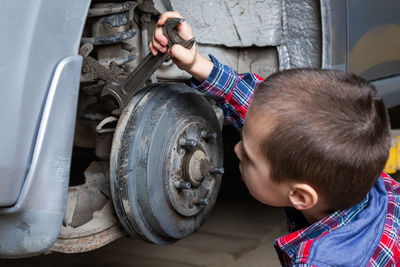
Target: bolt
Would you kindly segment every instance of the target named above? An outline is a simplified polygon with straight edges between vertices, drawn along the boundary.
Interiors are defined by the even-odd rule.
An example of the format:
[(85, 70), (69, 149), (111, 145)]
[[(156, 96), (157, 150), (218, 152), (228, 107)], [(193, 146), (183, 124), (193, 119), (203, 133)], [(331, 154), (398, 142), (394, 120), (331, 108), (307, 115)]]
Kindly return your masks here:
[(186, 139), (184, 140), (180, 140), (179, 144), (184, 147), (191, 148), (196, 146), (197, 145), (197, 141), (192, 139)]
[(179, 155), (181, 155), (185, 153), (185, 149), (183, 148), (178, 148), (177, 151)]
[(82, 71), (84, 73), (89, 73), (90, 71), (90, 67), (85, 64), (84, 66), (83, 64)]
[(208, 132), (204, 130), (202, 131), (201, 132), (201, 137), (207, 139), (216, 139), (217, 137), (217, 133), (215, 132)]
[(174, 184), (175, 188), (180, 189), (189, 189), (191, 188), (191, 184), (189, 182), (181, 181), (175, 181)]
[(224, 169), (223, 167), (219, 168), (217, 167), (213, 167), (215, 168), (211, 168), (210, 173), (213, 174), (222, 174), (224, 173)]
[(194, 200), (194, 203), (197, 205), (207, 205), (209, 204), (209, 200), (205, 198), (201, 198)]

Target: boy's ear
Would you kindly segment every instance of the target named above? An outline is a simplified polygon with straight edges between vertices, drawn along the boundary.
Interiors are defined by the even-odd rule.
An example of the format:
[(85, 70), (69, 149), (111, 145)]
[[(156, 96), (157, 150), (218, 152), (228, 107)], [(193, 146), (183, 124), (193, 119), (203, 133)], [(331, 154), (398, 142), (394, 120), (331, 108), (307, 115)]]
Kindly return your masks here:
[(298, 210), (306, 210), (311, 208), (315, 206), (318, 202), (318, 195), (316, 191), (312, 187), (307, 184), (301, 183), (294, 183), (292, 185), (288, 196), (292, 206)]

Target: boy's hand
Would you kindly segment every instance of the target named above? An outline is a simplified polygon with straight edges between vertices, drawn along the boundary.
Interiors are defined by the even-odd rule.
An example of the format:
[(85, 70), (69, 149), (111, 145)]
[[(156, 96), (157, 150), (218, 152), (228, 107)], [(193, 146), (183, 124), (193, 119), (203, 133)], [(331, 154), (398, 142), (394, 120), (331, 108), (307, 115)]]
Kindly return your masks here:
[[(199, 54), (196, 49), (196, 43), (189, 50), (180, 45), (176, 44), (167, 50), (168, 40), (163, 34), (162, 27), (169, 18), (183, 18), (177, 11), (170, 11), (162, 14), (159, 19), (156, 26), (154, 36), (149, 44), (149, 48), (152, 54), (156, 55), (160, 52), (164, 53), (167, 52), (176, 65), (181, 69), (189, 73), (200, 82), (205, 81), (213, 69), (213, 63)], [(194, 37), (191, 28), (186, 21), (177, 26), (178, 35), (185, 40), (189, 40)]]
[[(183, 18), (179, 13), (175, 11), (170, 11), (162, 14), (159, 19), (156, 26), (154, 35), (149, 45), (150, 50), (153, 55), (157, 55), (159, 51), (163, 53), (167, 52), (174, 62), (179, 68), (185, 71), (189, 71), (194, 64), (196, 59), (197, 52), (194, 44), (191, 49), (187, 49), (180, 45), (175, 44), (167, 51), (167, 46), (168, 42), (167, 38), (163, 34), (162, 27), (166, 22), (170, 18)], [(185, 40), (189, 40), (194, 37), (191, 28), (186, 21), (177, 26), (178, 34)]]

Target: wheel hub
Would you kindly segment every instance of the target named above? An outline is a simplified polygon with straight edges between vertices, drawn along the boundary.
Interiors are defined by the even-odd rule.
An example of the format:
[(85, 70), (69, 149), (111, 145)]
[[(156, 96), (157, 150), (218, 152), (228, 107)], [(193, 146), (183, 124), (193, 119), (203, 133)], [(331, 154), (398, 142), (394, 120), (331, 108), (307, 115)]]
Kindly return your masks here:
[(114, 203), (119, 219), (126, 230), (131, 234), (135, 233), (147, 241), (160, 244), (166, 244), (174, 242), (198, 230), (211, 210), (215, 202), (219, 188), (223, 171), (222, 139), (218, 121), (212, 108), (207, 100), (192, 89), (182, 84), (163, 84), (150, 87), (133, 98), (122, 114), (117, 127), (113, 142), (110, 167), (111, 185)]
[(186, 121), (181, 124), (184, 125), (178, 137), (171, 154), (170, 169), (171, 176), (167, 178), (168, 185), (166, 189), (171, 204), (178, 213), (185, 216), (192, 216), (198, 213), (209, 203), (209, 199), (214, 191), (216, 175), (210, 173), (210, 164), (216, 160), (214, 158), (217, 154), (215, 142), (201, 137), (200, 133), (206, 126), (204, 122), (193, 122), (187, 123)]

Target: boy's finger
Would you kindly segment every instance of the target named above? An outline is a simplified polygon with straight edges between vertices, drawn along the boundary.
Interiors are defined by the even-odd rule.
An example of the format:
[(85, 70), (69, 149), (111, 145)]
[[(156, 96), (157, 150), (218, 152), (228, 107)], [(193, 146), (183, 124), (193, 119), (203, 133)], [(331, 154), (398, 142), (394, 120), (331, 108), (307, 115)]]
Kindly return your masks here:
[(160, 27), (156, 27), (154, 34), (154, 40), (164, 46), (167, 46), (168, 42), (168, 40), (163, 34), (162, 28)]
[(166, 52), (166, 47), (161, 45), (161, 44), (156, 41), (153, 40), (151, 43), (153, 48), (163, 53)]
[(158, 26), (160, 26), (164, 25), (166, 21), (170, 18), (179, 17), (177, 18), (182, 18), (182, 16), (176, 11), (168, 11), (170, 12), (166, 12), (161, 15), (157, 23)]
[(154, 48), (151, 42), (149, 44), (149, 49), (151, 53), (155, 56), (158, 54), (158, 50)]

